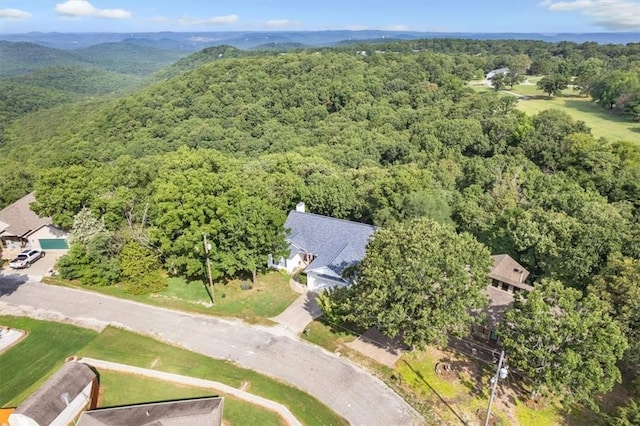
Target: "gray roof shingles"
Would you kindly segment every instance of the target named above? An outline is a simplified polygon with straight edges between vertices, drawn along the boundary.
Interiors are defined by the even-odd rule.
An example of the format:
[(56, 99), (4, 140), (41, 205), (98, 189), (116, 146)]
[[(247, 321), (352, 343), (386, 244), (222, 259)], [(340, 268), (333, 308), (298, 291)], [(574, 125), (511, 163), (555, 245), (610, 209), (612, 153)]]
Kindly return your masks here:
[(49, 425), (66, 407), (66, 402), (61, 395), (68, 393), (68, 401), (73, 401), (87, 385), (96, 378), (96, 374), (88, 365), (75, 361), (65, 363), (65, 364), (35, 392), (14, 410), (16, 414), (22, 414), (34, 420), (41, 425)]
[(94, 410), (83, 413), (77, 426), (218, 426), (222, 424), (223, 397), (207, 397), (194, 399), (143, 404)]
[(0, 234), (22, 237), (46, 225), (51, 225), (52, 221), (50, 217), (40, 217), (30, 209), (30, 204), (36, 201), (33, 191), (0, 211), (0, 221), (9, 225), (4, 230), (0, 230)]
[(361, 261), (365, 254), (367, 242), (376, 229), (374, 226), (315, 214), (296, 211), (290, 211), (284, 226), (291, 231), (287, 240), (294, 246), (314, 255), (315, 259), (305, 270), (310, 271), (326, 267), (339, 276), (345, 268)]

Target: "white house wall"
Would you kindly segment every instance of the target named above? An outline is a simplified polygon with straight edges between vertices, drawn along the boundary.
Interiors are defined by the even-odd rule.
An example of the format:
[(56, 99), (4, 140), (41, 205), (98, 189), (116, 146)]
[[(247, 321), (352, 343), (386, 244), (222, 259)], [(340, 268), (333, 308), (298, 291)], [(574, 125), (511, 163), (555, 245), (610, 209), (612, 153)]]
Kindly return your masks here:
[(304, 261), (302, 255), (299, 253), (288, 259), (281, 258), (276, 264), (271, 257), (267, 266), (282, 270), (286, 270), (290, 275), (297, 269), (304, 268)]
[(41, 250), (39, 239), (67, 239), (67, 233), (53, 226), (48, 225), (42, 227), (33, 233), (28, 236), (28, 239), (30, 248)]
[(326, 277), (322, 277), (317, 275), (313, 272), (307, 272), (307, 286), (310, 292), (311, 291), (317, 292), (336, 287), (343, 287), (347, 285), (344, 281), (335, 281), (330, 279)]
[(40, 426), (37, 422), (30, 418), (22, 414), (10, 414), (9, 419), (9, 425), (12, 426)]
[(67, 426), (81, 413), (90, 400), (93, 383), (92, 381), (79, 393), (73, 401), (69, 401), (69, 404), (66, 409), (61, 412), (50, 424), (50, 426)]

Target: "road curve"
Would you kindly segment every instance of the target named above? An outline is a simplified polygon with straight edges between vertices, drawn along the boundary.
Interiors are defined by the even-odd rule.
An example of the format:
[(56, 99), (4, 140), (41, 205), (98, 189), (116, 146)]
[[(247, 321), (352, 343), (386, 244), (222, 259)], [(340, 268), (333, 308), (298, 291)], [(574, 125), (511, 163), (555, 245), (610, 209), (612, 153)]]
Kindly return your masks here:
[(158, 338), (211, 357), (233, 361), (239, 365), (283, 380), (318, 398), (352, 424), (371, 425), (409, 425), (422, 423), (422, 419), (407, 403), (381, 381), (362, 369), (326, 350), (299, 340), (285, 328), (253, 326), (237, 321), (190, 314), (151, 306), (90, 292), (48, 285), (30, 281), (18, 285), (0, 274), (0, 314), (14, 312), (16, 306), (24, 306), (26, 312), (36, 310), (45, 311), (54, 316), (63, 316), (79, 323), (108, 323)]

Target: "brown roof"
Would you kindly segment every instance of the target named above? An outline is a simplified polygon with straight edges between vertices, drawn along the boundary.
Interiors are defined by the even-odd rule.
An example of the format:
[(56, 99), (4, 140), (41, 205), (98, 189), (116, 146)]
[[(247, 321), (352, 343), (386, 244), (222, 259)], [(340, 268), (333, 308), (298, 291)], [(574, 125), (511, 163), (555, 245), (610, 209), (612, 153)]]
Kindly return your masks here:
[(69, 402), (73, 401), (81, 392), (86, 386), (96, 378), (96, 373), (87, 365), (76, 361), (72, 361), (65, 364), (35, 392), (15, 409), (15, 414), (21, 414), (32, 419), (41, 425), (48, 425), (61, 413), (66, 409), (67, 404), (63, 395), (66, 393)]
[(525, 282), (530, 273), (510, 256), (505, 254), (491, 256), (494, 262), (493, 269), (489, 272), (489, 277), (496, 280), (510, 284), (516, 287), (530, 291), (534, 288), (529, 285), (525, 284)]
[(7, 235), (23, 237), (32, 232), (37, 230), (43, 226), (52, 224), (51, 217), (40, 217), (30, 209), (30, 204), (36, 201), (33, 191), (0, 211), (0, 221), (5, 223), (8, 227), (0, 227), (0, 235)]
[(208, 397), (194, 399), (143, 404), (119, 407), (100, 409), (84, 412), (78, 421), (77, 426), (218, 426), (222, 425), (223, 397)]

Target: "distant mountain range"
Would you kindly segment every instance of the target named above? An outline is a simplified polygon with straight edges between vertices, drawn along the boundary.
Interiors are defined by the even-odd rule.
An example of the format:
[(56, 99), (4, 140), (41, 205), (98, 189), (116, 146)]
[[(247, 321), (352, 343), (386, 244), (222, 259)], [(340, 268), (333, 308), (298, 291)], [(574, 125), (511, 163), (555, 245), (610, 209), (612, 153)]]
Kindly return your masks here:
[(27, 42), (58, 49), (81, 49), (100, 44), (124, 42), (159, 49), (172, 51), (193, 52), (210, 46), (228, 45), (241, 49), (252, 49), (263, 45), (276, 46), (280, 44), (304, 47), (326, 47), (349, 41), (359, 41), (388, 39), (393, 40), (410, 40), (430, 38), (446, 38), (488, 40), (502, 40), (506, 39), (525, 40), (539, 40), (549, 42), (569, 41), (578, 43), (591, 42), (602, 44), (622, 44), (640, 42), (640, 32), (592, 33), (567, 33), (553, 34), (531, 33), (445, 33), (408, 31), (404, 32), (373, 30), (351, 31), (347, 30), (323, 31), (238, 32), (167, 32), (145, 33), (49, 33), (33, 32), (21, 34), (0, 34), (0, 40), (16, 42)]

